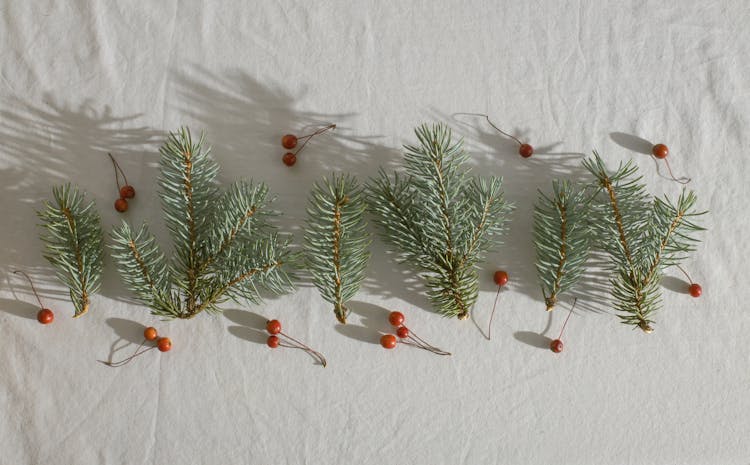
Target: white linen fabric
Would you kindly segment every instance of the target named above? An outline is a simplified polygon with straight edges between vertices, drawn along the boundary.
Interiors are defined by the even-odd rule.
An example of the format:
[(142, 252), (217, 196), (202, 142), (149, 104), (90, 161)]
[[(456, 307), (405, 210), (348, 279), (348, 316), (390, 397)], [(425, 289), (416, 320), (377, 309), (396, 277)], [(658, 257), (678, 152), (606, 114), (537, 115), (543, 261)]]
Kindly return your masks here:
[[(0, 212), (0, 280), (0, 464), (319, 463), (490, 464), (747, 464), (750, 456), (750, 371), (748, 367), (748, 207), (750, 84), (750, 8), (745, 0), (707, 1), (318, 1), (128, 2), (0, 1)], [(381, 240), (375, 240), (367, 282), (351, 305), (353, 313), (346, 328), (337, 325), (331, 308), (309, 284), (258, 306), (228, 304), (224, 315), (201, 315), (189, 321), (160, 322), (132, 299), (107, 258), (103, 288), (86, 316), (72, 320), (72, 304), (42, 257), (35, 212), (55, 184), (79, 183), (97, 203), (107, 230), (124, 219), (136, 225), (146, 220), (165, 246), (169, 245), (156, 190), (158, 147), (167, 132), (184, 125), (206, 131), (225, 184), (242, 176), (268, 182), (284, 215), (278, 223), (300, 240), (311, 183), (331, 172), (350, 172), (363, 179), (400, 162), (402, 144), (414, 142), (413, 126), (444, 120), (465, 140), (475, 174), (504, 176), (506, 197), (516, 205), (508, 235), (482, 268), (481, 294), (471, 322), (443, 318), (431, 310), (413, 270), (393, 262)], [(553, 177), (581, 177), (580, 159), (596, 148), (610, 167), (634, 158), (652, 194), (676, 196), (682, 187), (666, 179), (665, 167), (644, 153), (656, 141), (668, 144), (674, 174), (691, 176), (708, 231), (686, 267), (704, 291), (698, 300), (687, 295), (685, 277), (671, 269), (664, 281), (664, 305), (651, 336), (619, 324), (601, 292), (601, 276), (589, 276), (564, 337), (565, 351), (557, 356), (545, 347), (558, 333), (570, 303), (547, 315), (533, 268), (532, 207), (538, 189), (549, 190)], [(376, 344), (390, 310), (402, 310), (412, 331), (454, 355), (442, 358), (404, 345), (388, 352)], [(266, 348), (263, 322), (279, 317), (286, 331), (324, 353), (330, 365), (324, 369), (300, 351)], [(96, 360), (127, 357), (141, 340), (143, 325), (154, 325), (174, 343), (171, 353), (149, 352), (121, 369), (108, 368)], [(339, 128), (312, 141), (292, 169), (282, 165), (281, 135), (299, 134), (331, 121)], [(125, 215), (113, 211), (116, 192), (108, 150), (118, 158), (137, 194)], [(47, 327), (35, 322), (36, 300), (14, 269), (29, 271), (57, 320)], [(517, 156), (517, 145), (476, 117), (458, 116), (458, 112), (487, 113), (501, 127), (535, 146), (537, 153), (527, 161)], [(491, 342), (482, 337), (495, 294), (492, 271), (507, 269), (511, 281), (501, 294)]]

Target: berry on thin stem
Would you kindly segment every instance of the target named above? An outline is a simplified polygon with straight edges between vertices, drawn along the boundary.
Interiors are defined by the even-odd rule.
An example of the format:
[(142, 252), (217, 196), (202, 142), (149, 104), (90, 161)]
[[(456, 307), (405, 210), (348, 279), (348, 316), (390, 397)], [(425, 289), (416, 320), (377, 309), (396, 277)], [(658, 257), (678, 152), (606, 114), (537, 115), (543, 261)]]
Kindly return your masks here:
[(394, 311), (389, 314), (388, 320), (389, 319), (390, 324), (397, 327), (402, 325), (405, 321), (405, 317), (402, 312)]
[(144, 331), (144, 337), (147, 341), (151, 341), (155, 340), (158, 336), (158, 333), (155, 327), (147, 327)]
[(118, 198), (114, 203), (114, 207), (118, 212), (122, 213), (127, 211), (128, 209), (128, 203), (126, 199), (122, 198)]
[(287, 152), (282, 158), (282, 160), (285, 165), (290, 167), (296, 164), (297, 158), (295, 154), (291, 152)]
[(689, 293), (692, 297), (697, 298), (702, 295), (702, 287), (698, 283), (694, 283), (691, 278), (688, 274), (681, 266), (677, 265), (677, 268), (685, 275), (688, 280), (690, 284), (688, 288)]
[(671, 178), (674, 181), (681, 184), (685, 184), (689, 183), (692, 179), (686, 177), (676, 178), (673, 173), (670, 166), (669, 162), (667, 158), (669, 153), (668, 147), (664, 144), (659, 143), (652, 147), (652, 154), (655, 158), (664, 160)]
[(291, 167), (296, 163), (297, 157), (311, 139), (315, 136), (332, 129), (336, 128), (336, 124), (331, 124), (319, 129), (312, 133), (307, 135), (298, 137), (292, 134), (287, 134), (282, 137), (281, 142), (282, 147), (289, 150), (294, 149), (297, 145), (298, 141), (304, 141), (300, 147), (294, 152), (286, 152), (282, 158), (283, 163), (287, 166)]
[(498, 285), (498, 288), (492, 310), (490, 319), (488, 325), (487, 340), (491, 340), (491, 333), (492, 323), (494, 316), (498, 300), (499, 294), (503, 286), (505, 286), (509, 280), (509, 276), (507, 272), (502, 270), (498, 270), (493, 274), (493, 278), (494, 282)]
[(395, 336), (391, 334), (386, 334), (382, 336), (381, 335), (380, 342), (381, 346), (387, 349), (391, 349), (395, 348), (397, 344), (397, 340)]
[(172, 347), (172, 343), (170, 338), (166, 337), (162, 337), (158, 339), (157, 344), (158, 350), (162, 352), (166, 352), (170, 351)]
[(550, 342), (550, 348), (553, 352), (558, 353), (562, 352), (564, 344), (561, 339), (564, 331), (569, 319), (572, 314), (574, 309), (577, 302), (577, 298), (575, 298), (572, 306), (560, 332), (560, 334), (558, 338)]
[(502, 130), (492, 122), (487, 114), (471, 113), (457, 113), (454, 115), (465, 115), (480, 116), (485, 118), (490, 125), (497, 131), (507, 137), (512, 139), (519, 144), (519, 149), (518, 154), (524, 158), (528, 158), (532, 156), (534, 152), (532, 145), (523, 142), (516, 137)]
[(40, 309), (37, 314), (37, 321), (42, 324), (45, 325), (52, 323), (54, 320), (54, 312), (49, 309), (44, 307), (38, 294), (36, 290), (33, 282), (28, 274), (23, 271), (19, 270), (13, 270), (14, 274), (20, 274), (24, 276), (28, 281), (31, 287), (32, 292), (37, 299)]

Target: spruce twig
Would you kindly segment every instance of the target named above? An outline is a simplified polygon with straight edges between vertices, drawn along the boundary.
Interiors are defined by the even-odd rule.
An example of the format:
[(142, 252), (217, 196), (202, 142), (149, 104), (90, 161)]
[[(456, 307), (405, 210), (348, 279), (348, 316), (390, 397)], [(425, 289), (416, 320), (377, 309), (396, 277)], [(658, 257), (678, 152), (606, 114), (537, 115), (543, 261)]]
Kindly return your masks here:
[(365, 276), (365, 271), (370, 255), (368, 250), (370, 239), (364, 218), (365, 206), (362, 189), (353, 177), (346, 175), (334, 175), (314, 185), (307, 211), (308, 215), (305, 237), (305, 262), (313, 277), (313, 281), (324, 299), (334, 305), (334, 312), (339, 322), (345, 324), (348, 311), (346, 304), (357, 292)]
[(37, 212), (44, 230), (40, 237), (44, 243), (44, 256), (55, 268), (57, 277), (69, 288), (69, 294), (75, 310), (74, 317), (78, 317), (86, 313), (90, 306), (90, 297), (100, 289), (103, 263), (101, 220), (93, 201), (86, 203), (85, 197), (76, 187), (67, 184), (53, 188), (53, 200), (46, 202), (44, 208)]
[(454, 142), (449, 128), (441, 123), (432, 126), (422, 125), (415, 130), (420, 145), (405, 145), (404, 168), (406, 178), (395, 173), (391, 179), (383, 170), (369, 184), (369, 205), (385, 241), (396, 248), (398, 262), (407, 262), (417, 268), (426, 281), (429, 299), (442, 315), (466, 319), (477, 298), (478, 288), (477, 265), (503, 232), (506, 219), (511, 207), (504, 199), (499, 178), (479, 179), (472, 177), (462, 165), (468, 158), (462, 147), (462, 141)]
[(259, 287), (278, 293), (286, 292), (293, 287), (286, 269), (296, 261), (295, 255), (289, 251), (288, 240), (281, 237), (267, 220), (274, 212), (268, 210), (270, 202), (266, 185), (240, 180), (221, 193), (215, 181), (219, 166), (210, 158), (210, 149), (204, 147), (204, 136), (195, 143), (188, 129), (184, 128), (171, 134), (161, 149), (159, 185), (163, 211), (174, 249), (171, 261), (166, 259), (155, 238), (144, 225), (135, 233), (126, 222), (112, 232), (112, 252), (125, 283), (141, 302), (150, 307), (153, 314), (167, 318), (191, 318), (203, 311), (219, 312), (218, 306), (228, 298), (236, 300), (243, 298), (253, 302), (260, 302)]
[(551, 311), (557, 303), (559, 296), (573, 288), (583, 274), (590, 247), (590, 231), (586, 222), (588, 203), (585, 189), (577, 190), (568, 180), (554, 181), (552, 195), (548, 196), (541, 192), (534, 208), (534, 242), (536, 250), (536, 268), (541, 285), (547, 311)]
[(697, 242), (693, 234), (704, 229), (694, 222), (694, 218), (706, 212), (695, 212), (696, 195), (692, 192), (683, 191), (675, 204), (668, 199), (650, 198), (641, 182), (635, 166), (630, 162), (621, 165), (610, 175), (598, 153), (594, 152), (594, 157), (584, 161), (584, 165), (595, 177), (594, 185), (598, 192), (595, 219), (592, 223), (600, 247), (609, 253), (615, 273), (611, 281), (616, 308), (622, 323), (638, 327), (647, 333), (653, 331), (653, 315), (661, 306), (661, 294), (659, 283), (666, 267), (677, 265), (693, 251)]

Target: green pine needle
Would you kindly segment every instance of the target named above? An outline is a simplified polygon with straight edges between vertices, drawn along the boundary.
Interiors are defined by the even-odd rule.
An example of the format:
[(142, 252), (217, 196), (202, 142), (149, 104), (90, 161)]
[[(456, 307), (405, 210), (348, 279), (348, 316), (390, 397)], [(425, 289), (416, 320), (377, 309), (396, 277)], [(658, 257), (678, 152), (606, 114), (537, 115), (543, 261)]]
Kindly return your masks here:
[(287, 292), (294, 287), (286, 270), (295, 264), (296, 256), (289, 249), (288, 240), (282, 239), (268, 220), (275, 212), (269, 210), (268, 188), (264, 185), (239, 180), (222, 193), (216, 184), (218, 166), (210, 156), (210, 149), (204, 147), (203, 135), (195, 142), (187, 128), (183, 128), (172, 134), (161, 148), (159, 187), (164, 216), (173, 244), (172, 260), (167, 260), (159, 248), (156, 240), (143, 225), (136, 233), (125, 223), (113, 231), (113, 255), (125, 283), (141, 302), (149, 306), (153, 314), (167, 318), (191, 318), (203, 311), (216, 312), (220, 310), (218, 306), (227, 299), (245, 299), (255, 303), (260, 302), (262, 289), (277, 293)]
[(314, 282), (323, 298), (334, 305), (334, 312), (339, 322), (345, 324), (348, 311), (346, 304), (358, 291), (365, 276), (365, 272), (370, 255), (369, 250), (370, 239), (364, 218), (365, 204), (363, 197), (363, 191), (354, 177), (347, 175), (332, 175), (329, 179), (325, 179), (320, 183), (315, 183), (307, 210), (308, 215), (305, 236), (305, 260)]
[(512, 207), (504, 200), (500, 178), (477, 179), (471, 176), (463, 166), (468, 157), (463, 149), (461, 140), (454, 142), (449, 127), (440, 124), (429, 126), (424, 124), (415, 130), (420, 145), (405, 145), (404, 167), (405, 177), (395, 173), (392, 178), (383, 171), (369, 183), (369, 206), (385, 241), (395, 247), (398, 261), (409, 263), (421, 272), (426, 281), (429, 298), (437, 310), (444, 315), (466, 319), (478, 296), (478, 276), (476, 268), (504, 231), (507, 217)]
[(45, 202), (44, 209), (37, 212), (44, 230), (40, 237), (44, 243), (44, 256), (53, 266), (59, 279), (69, 288), (69, 294), (75, 310), (74, 318), (84, 314), (89, 310), (91, 296), (100, 289), (103, 264), (101, 220), (93, 201), (86, 203), (84, 195), (76, 187), (66, 184), (53, 188), (53, 202)]

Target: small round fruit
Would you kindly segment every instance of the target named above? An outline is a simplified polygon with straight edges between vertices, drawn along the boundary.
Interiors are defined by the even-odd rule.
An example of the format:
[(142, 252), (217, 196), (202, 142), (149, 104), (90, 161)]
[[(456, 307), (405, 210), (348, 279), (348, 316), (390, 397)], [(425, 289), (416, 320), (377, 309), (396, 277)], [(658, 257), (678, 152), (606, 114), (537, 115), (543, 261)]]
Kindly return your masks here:
[(493, 278), (494, 282), (499, 286), (503, 286), (508, 283), (509, 278), (508, 273), (504, 271), (500, 270), (494, 273)]
[(519, 153), (522, 157), (527, 158), (531, 157), (533, 154), (533, 147), (529, 144), (521, 144), (519, 148)]
[(563, 348), (563, 342), (559, 339), (554, 339), (550, 344), (550, 348), (553, 352), (558, 353), (562, 352)]
[(389, 315), (388, 319), (391, 325), (397, 327), (401, 326), (405, 320), (405, 317), (402, 312), (394, 311), (389, 314)]
[(409, 336), (409, 330), (408, 328), (404, 326), (400, 326), (397, 330), (397, 336), (402, 339), (408, 338)]
[(130, 199), (134, 197), (135, 197), (135, 189), (130, 185), (125, 185), (120, 188), (120, 197), (126, 199)]
[(41, 309), (37, 314), (37, 318), (38, 322), (44, 325), (52, 323), (54, 320), (54, 314), (52, 310), (48, 309), (44, 308), (46, 309)]
[(279, 339), (276, 335), (272, 335), (267, 338), (267, 345), (271, 348), (276, 348), (280, 345), (280, 341)]
[(663, 159), (667, 157), (669, 153), (669, 150), (667, 146), (663, 144), (655, 144), (652, 149), (652, 153), (656, 158)]
[(280, 333), (282, 328), (279, 320), (273, 319), (275, 320), (271, 320), (267, 321), (266, 328), (269, 333), (273, 335)]
[(287, 152), (282, 158), (283, 163), (287, 166), (291, 167), (292, 166), (296, 163), (297, 159), (297, 158), (295, 154), (291, 152)]
[(119, 212), (126, 212), (128, 209), (128, 201), (123, 198), (119, 198), (115, 201), (114, 205), (115, 209)]
[(697, 298), (701, 296), (702, 292), (702, 288), (699, 284), (695, 283), (694, 283), (689, 286), (689, 292), (692, 297)]
[(153, 341), (154, 340), (158, 337), (158, 333), (155, 327), (146, 327), (144, 331), (144, 338), (149, 341)]
[(395, 336), (391, 334), (386, 334), (381, 337), (380, 342), (381, 346), (387, 349), (391, 349), (395, 348), (397, 344), (397, 340)]
[(162, 352), (167, 352), (171, 350), (172, 344), (170, 338), (166, 337), (162, 337), (158, 339), (157, 344), (158, 350)]
[(281, 145), (286, 149), (292, 149), (296, 147), (297, 143), (298, 140), (296, 136), (291, 134), (287, 134), (282, 137), (281, 141)]

